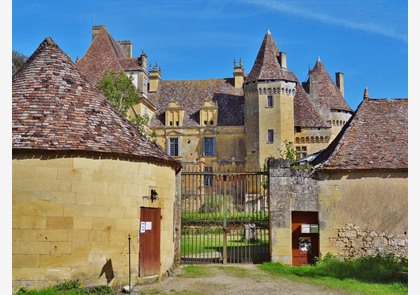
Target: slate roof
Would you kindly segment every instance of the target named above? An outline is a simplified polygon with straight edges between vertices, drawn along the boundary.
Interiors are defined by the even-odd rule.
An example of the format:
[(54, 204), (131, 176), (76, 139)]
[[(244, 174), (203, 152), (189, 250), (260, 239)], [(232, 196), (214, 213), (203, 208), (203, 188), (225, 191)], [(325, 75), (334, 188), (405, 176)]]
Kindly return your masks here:
[(359, 106), (352, 118), (349, 120), (335, 139), (312, 163), (316, 169), (325, 170), (368, 170), (384, 169), (389, 170), (404, 170), (408, 169), (408, 99), (375, 99), (365, 98)]
[(12, 146), (14, 154), (27, 151), (35, 152), (92, 153), (98, 155), (115, 156), (169, 166), (180, 170), (180, 163), (169, 156), (155, 143), (150, 142), (113, 107), (97, 88), (91, 86), (76, 66), (51, 38), (47, 37), (29, 58), (24, 66), (13, 76), (12, 83)]
[(293, 81), (297, 82), (295, 75), (294, 75), (286, 69), (281, 67), (279, 61), (279, 51), (275, 41), (273, 37), (269, 31), (265, 35), (262, 43), (253, 66), (250, 72), (247, 76), (245, 80), (246, 83), (261, 80), (280, 80)]
[(331, 127), (331, 125), (325, 121), (323, 117), (319, 114), (312, 102), (310, 98), (303, 88), (299, 81), (296, 85), (296, 90), (294, 100), (294, 126), (300, 126), (304, 128), (314, 128), (319, 127), (324, 128)]
[(233, 78), (220, 79), (194, 80), (163, 80), (159, 82), (157, 92), (149, 94), (148, 98), (157, 108), (156, 115), (151, 122), (151, 128), (164, 126), (165, 113), (166, 108), (171, 101), (177, 101), (179, 106), (185, 110), (183, 126), (188, 127), (195, 127), (199, 126), (199, 112), (206, 99), (211, 99), (218, 106), (218, 126), (239, 126), (244, 125), (244, 112), (243, 107), (244, 103), (243, 88), (238, 89), (233, 86), (234, 81)]
[(124, 70), (140, 70), (138, 59), (127, 56), (121, 45), (110, 35), (105, 26), (102, 26), (84, 56), (76, 63), (78, 68), (84, 73), (91, 84), (96, 86), (102, 77), (104, 72), (107, 70), (112, 70), (118, 73)]
[(306, 91), (308, 91), (308, 88), (311, 82), (312, 77), (316, 77), (318, 90), (318, 96), (321, 107), (327, 107), (328, 109), (343, 110), (352, 112), (353, 111), (347, 103), (344, 98), (337, 85), (333, 81), (324, 66), (320, 59), (318, 59), (313, 69), (309, 71), (309, 77), (307, 82), (303, 83)]

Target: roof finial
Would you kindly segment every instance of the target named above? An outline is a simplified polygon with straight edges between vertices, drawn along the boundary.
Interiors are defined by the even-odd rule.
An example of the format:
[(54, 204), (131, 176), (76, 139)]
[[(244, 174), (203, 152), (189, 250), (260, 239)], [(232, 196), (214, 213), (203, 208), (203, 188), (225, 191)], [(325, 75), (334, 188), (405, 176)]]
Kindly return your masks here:
[(369, 88), (365, 87), (364, 92), (363, 99), (368, 99), (368, 89)]
[(320, 56), (318, 56), (317, 62), (321, 62)]
[(269, 29), (267, 29), (267, 34), (270, 34), (271, 36), (271, 33)]

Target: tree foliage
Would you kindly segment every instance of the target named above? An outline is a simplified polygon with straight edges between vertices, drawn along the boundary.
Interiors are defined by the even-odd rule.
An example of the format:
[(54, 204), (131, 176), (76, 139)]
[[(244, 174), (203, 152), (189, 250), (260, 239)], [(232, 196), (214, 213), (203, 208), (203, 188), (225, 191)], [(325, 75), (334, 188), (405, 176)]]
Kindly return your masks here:
[[(132, 82), (134, 78), (131, 76), (127, 76), (124, 71), (117, 73), (112, 70), (107, 70), (100, 81), (98, 82), (97, 86), (103, 93), (115, 108), (135, 126), (140, 132), (151, 140), (155, 140), (156, 134), (153, 132), (149, 132), (146, 127), (149, 121), (149, 118), (147, 114), (142, 116), (136, 113), (134, 107), (135, 104), (139, 103), (141, 96)], [(128, 112), (131, 109), (134, 115), (129, 116)]]
[(28, 58), (28, 57), (24, 55), (18, 51), (14, 50), (12, 50), (12, 75), (14, 75), (25, 63)]

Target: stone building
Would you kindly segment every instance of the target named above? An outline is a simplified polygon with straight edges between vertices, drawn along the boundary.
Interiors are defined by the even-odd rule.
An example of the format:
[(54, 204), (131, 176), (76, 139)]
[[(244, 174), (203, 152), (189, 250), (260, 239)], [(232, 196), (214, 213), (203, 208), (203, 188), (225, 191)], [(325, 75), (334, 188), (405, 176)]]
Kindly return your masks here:
[(150, 121), (149, 127), (157, 133), (157, 142), (170, 155), (181, 161), (186, 168), (190, 165), (198, 165), (201, 171), (214, 171), (220, 165), (239, 167), (249, 170), (259, 170), (269, 157), (279, 157), (286, 149), (285, 143), (292, 143), (298, 157), (303, 157), (326, 148), (349, 119), (353, 112), (344, 99), (344, 77), (342, 73), (336, 73), (336, 84), (331, 78), (319, 58), (305, 83), (300, 83), (294, 73), (288, 69), (286, 53), (280, 52), (272, 35), (268, 30), (265, 35), (251, 71), (247, 74), (242, 65), (242, 60), (233, 62), (233, 77), (199, 80), (161, 80), (161, 66), (147, 66), (147, 55), (143, 51), (138, 58), (132, 57), (132, 46), (130, 41), (117, 41), (110, 35), (105, 26), (93, 26), (92, 42), (86, 53), (76, 64), (79, 68), (95, 86), (106, 69), (123, 70), (134, 78), (134, 83), (142, 94), (143, 98), (135, 108), (137, 113), (149, 115)]
[(366, 88), (363, 100), (357, 109), (355, 114), (334, 141), (312, 163), (316, 171), (316, 178), (320, 187), (319, 201), (321, 226), (324, 230), (321, 235), (321, 242), (326, 248), (335, 247), (333, 253), (348, 257), (371, 255), (377, 253), (393, 253), (398, 256), (407, 257), (408, 253), (408, 99), (375, 99), (369, 98)]
[(76, 66), (51, 38), (46, 38), (29, 58), (25, 65), (13, 76), (12, 85), (12, 234), (13, 238), (12, 259), (13, 290), (18, 291), (22, 287), (42, 287), (65, 281), (78, 279), (85, 285), (122, 285), (135, 284), (141, 277), (165, 274), (174, 265), (174, 212), (177, 175), (181, 168), (181, 164), (169, 156), (155, 143), (149, 141), (123, 117), (117, 112), (97, 88), (91, 86)]
[(354, 116), (349, 120), (331, 144), (310, 163), (315, 167), (309, 171), (290, 170), (289, 166), (276, 161), (270, 169), (270, 205), (272, 260), (295, 265), (313, 263), (315, 258), (330, 253), (340, 257), (349, 258), (391, 253), (398, 257), (408, 258), (408, 99), (369, 99), (366, 90), (364, 99), (355, 112)]

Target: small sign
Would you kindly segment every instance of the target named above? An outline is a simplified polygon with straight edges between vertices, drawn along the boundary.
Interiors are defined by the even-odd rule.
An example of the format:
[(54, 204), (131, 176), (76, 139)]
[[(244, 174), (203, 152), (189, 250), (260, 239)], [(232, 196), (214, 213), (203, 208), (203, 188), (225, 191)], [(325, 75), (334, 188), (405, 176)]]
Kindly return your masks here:
[(318, 224), (310, 224), (310, 233), (319, 233), (319, 229)]
[(144, 233), (146, 230), (146, 222), (141, 222), (140, 229), (140, 233)]
[(301, 233), (310, 233), (310, 225), (308, 224), (302, 224), (301, 227)]
[(152, 228), (152, 222), (148, 221), (147, 223), (146, 221), (146, 230), (151, 230)]

